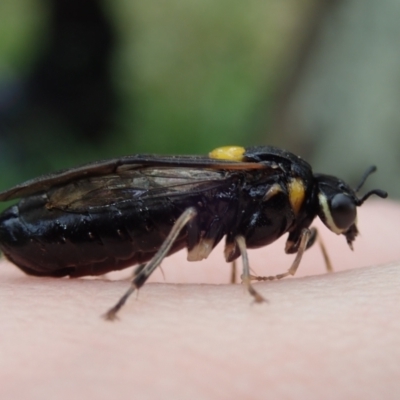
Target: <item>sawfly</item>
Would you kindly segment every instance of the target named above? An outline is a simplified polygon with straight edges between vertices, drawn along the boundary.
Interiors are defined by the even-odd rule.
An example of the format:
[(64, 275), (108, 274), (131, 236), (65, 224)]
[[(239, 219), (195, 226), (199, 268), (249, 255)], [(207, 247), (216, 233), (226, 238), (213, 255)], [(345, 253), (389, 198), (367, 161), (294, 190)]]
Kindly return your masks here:
[[(134, 265), (139, 265), (128, 290), (106, 314), (104, 318), (112, 320), (131, 294), (142, 286), (164, 258), (186, 247), (189, 261), (199, 261), (206, 258), (221, 239), (225, 237), (225, 260), (230, 263), (241, 256), (243, 263), (242, 281), (257, 302), (263, 301), (263, 297), (252, 287), (251, 281), (281, 278), (295, 273), (305, 250), (315, 242), (317, 231), (309, 226), (317, 215), (333, 233), (344, 235), (350, 248), (358, 233), (356, 222), (357, 208), (372, 194), (385, 199), (387, 192), (378, 189), (372, 190), (358, 198), (357, 193), (367, 178), (376, 168), (370, 167), (354, 190), (339, 178), (313, 172), (311, 166), (301, 158), (287, 151), (269, 146), (246, 147), (219, 147), (205, 156), (181, 156), (135, 155), (91, 163), (33, 179), (0, 193), (0, 202), (20, 198), (19, 202), (0, 213), (0, 249), (8, 259), (29, 275), (49, 277), (100, 275)], [(289, 233), (284, 252), (297, 254), (289, 270), (274, 277), (258, 277), (250, 274), (247, 250), (269, 245), (285, 233)]]

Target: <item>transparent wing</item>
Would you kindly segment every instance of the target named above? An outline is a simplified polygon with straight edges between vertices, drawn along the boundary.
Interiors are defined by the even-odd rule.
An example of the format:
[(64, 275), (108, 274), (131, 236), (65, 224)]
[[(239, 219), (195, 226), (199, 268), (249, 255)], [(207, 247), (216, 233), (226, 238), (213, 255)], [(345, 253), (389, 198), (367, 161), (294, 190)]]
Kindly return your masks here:
[(82, 212), (107, 207), (125, 202), (134, 202), (167, 197), (185, 196), (189, 193), (199, 192), (219, 187), (229, 181), (233, 174), (226, 171), (189, 168), (173, 168), (163, 167), (159, 168), (147, 167), (123, 172), (118, 175), (114, 174), (78, 180), (57, 188), (51, 189), (48, 194), (48, 208), (55, 208), (78, 212)]
[(79, 180), (90, 177), (99, 177), (101, 181), (102, 179), (112, 179), (105, 176), (120, 175), (125, 172), (139, 170), (145, 167), (161, 167), (190, 168), (199, 169), (204, 168), (229, 170), (262, 169), (267, 167), (265, 165), (255, 162), (239, 162), (219, 160), (215, 160), (205, 156), (166, 156), (144, 155), (135, 155), (95, 162), (45, 175), (25, 182), (5, 191), (0, 192), (0, 202), (27, 196), (41, 192), (45, 192), (56, 186), (64, 185)]

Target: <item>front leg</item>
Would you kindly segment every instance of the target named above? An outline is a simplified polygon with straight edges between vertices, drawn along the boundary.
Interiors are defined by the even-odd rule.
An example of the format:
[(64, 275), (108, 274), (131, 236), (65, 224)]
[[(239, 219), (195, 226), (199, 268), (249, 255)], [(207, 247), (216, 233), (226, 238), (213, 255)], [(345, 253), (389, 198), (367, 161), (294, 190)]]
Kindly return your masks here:
[[(315, 242), (317, 240), (323, 256), (326, 268), (328, 272), (333, 272), (333, 268), (328, 254), (325, 246), (321, 237), (318, 233), (317, 229), (314, 227), (310, 229), (311, 235), (307, 245), (306, 249), (309, 249)], [(297, 252), (301, 241), (299, 238), (295, 243), (289, 235), (289, 238), (285, 247), (285, 253), (292, 254)]]
[[(262, 281), (281, 279), (291, 275), (293, 276), (296, 272), (300, 263), (305, 250), (311, 246), (315, 240), (317, 233), (315, 228), (310, 229), (304, 228), (301, 232), (300, 236), (297, 242), (295, 243), (288, 240), (285, 251), (288, 253), (297, 251), (296, 257), (288, 271), (284, 273), (273, 276), (268, 276), (266, 277), (250, 275), (249, 276), (251, 280)], [(288, 248), (288, 244), (291, 246)]]
[[(262, 281), (281, 279), (290, 275), (294, 275), (296, 272), (301, 260), (304, 251), (310, 248), (314, 244), (317, 238), (325, 263), (328, 272), (333, 272), (332, 265), (324, 244), (321, 237), (318, 233), (317, 229), (314, 227), (310, 229), (304, 228), (301, 233), (297, 241), (290, 240), (290, 236), (286, 243), (285, 252), (289, 254), (296, 253), (297, 251), (297, 255), (292, 265), (289, 270), (285, 273), (272, 276), (265, 277), (257, 276), (250, 275), (251, 280)], [(306, 238), (305, 237), (307, 233), (309, 239), (305, 242)]]
[[(285, 246), (285, 252), (288, 254), (292, 254), (297, 253), (300, 246), (301, 246), (301, 242), (302, 234), (305, 228), (304, 227), (298, 236), (298, 233), (292, 232), (289, 236)], [(315, 242), (318, 236), (318, 232), (316, 228), (314, 227), (313, 227), (309, 229), (310, 233), (310, 236), (306, 246), (306, 250), (310, 248)]]

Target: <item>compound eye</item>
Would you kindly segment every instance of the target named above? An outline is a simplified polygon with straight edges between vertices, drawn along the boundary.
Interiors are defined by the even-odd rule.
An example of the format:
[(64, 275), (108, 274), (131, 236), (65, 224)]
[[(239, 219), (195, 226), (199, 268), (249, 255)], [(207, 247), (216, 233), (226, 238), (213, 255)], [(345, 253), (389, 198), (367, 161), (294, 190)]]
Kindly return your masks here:
[(337, 228), (342, 230), (346, 230), (355, 222), (357, 213), (355, 204), (353, 199), (347, 195), (343, 194), (336, 194), (333, 198), (330, 203), (330, 210), (332, 218)]

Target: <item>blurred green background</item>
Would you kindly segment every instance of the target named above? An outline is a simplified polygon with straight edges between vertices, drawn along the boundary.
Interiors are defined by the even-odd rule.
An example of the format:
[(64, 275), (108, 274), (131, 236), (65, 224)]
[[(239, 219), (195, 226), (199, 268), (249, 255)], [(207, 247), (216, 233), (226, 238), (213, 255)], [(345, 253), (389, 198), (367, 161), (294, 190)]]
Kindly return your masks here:
[(373, 183), (399, 197), (400, 190), (397, 176), (400, 170), (397, 93), (393, 86), (400, 73), (393, 67), (399, 62), (397, 40), (384, 42), (382, 32), (395, 37), (400, 9), (390, 0), (379, 2), (379, 9), (369, 0), (363, 3), (304, 0), (250, 0), (246, 2), (233, 0), (155, 0), (143, 2), (116, 0), (3, 0), (0, 4), (0, 172), (0, 190), (42, 173), (98, 159), (137, 153), (205, 153), (218, 146), (230, 144), (275, 144), (300, 154), (312, 162), (316, 170), (337, 174), (355, 184), (363, 170), (372, 163), (379, 164), (380, 171)]
[[(149, 2), (105, 1), (78, 2), (78, 7), (66, 4), (59, 12), (71, 12), (69, 27), (64, 28), (78, 30), (77, 35), (88, 35), (81, 28), (82, 7), (87, 7), (92, 14), (101, 12), (103, 20), (93, 29), (93, 22), (86, 16), (87, 25), (92, 31), (107, 30), (112, 37), (107, 62), (110, 72), (103, 77), (111, 81), (116, 104), (109, 105), (113, 108), (112, 125), (105, 134), (92, 133), (89, 141), (73, 132), (74, 126), (68, 126), (68, 121), (34, 121), (34, 126), (17, 127), (26, 130), (24, 137), (38, 160), (40, 169), (59, 167), (102, 157), (141, 152), (168, 153), (204, 153), (219, 145), (242, 143), (258, 143), (265, 134), (271, 90), (288, 51), (287, 46), (293, 40), (296, 23), (294, 16), (303, 2), (257, 1), (190, 1), (172, 0), (167, 2), (158, 0)], [(18, 80), (28, 79), (43, 57), (52, 40), (52, 11), (55, 7), (51, 1), (35, 0), (6, 0), (1, 3), (0, 15), (1, 39), (0, 44), (1, 64), (0, 77)], [(85, 58), (86, 48), (70, 52), (70, 57)], [(69, 73), (77, 73), (72, 66)], [(45, 135), (38, 129), (49, 131)], [(29, 172), (36, 170), (33, 164)], [(76, 39), (70, 34), (71, 42)]]

